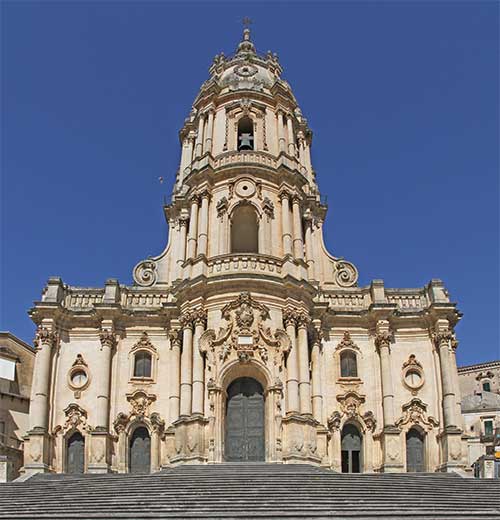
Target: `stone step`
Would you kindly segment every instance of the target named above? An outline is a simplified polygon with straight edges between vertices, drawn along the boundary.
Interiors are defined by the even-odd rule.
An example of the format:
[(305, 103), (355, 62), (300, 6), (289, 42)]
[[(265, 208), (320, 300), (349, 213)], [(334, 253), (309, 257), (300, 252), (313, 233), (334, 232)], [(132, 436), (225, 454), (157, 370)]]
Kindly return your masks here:
[(185, 465), (146, 475), (113, 474), (101, 475), (37, 475), (23, 482), (0, 485), (0, 519), (12, 518), (31, 519), (132, 518), (136, 519), (175, 518), (326, 518), (450, 519), (500, 518), (500, 481), (481, 481), (448, 474), (369, 474), (347, 475), (312, 466), (256, 463), (244, 464), (230, 463), (214, 465)]

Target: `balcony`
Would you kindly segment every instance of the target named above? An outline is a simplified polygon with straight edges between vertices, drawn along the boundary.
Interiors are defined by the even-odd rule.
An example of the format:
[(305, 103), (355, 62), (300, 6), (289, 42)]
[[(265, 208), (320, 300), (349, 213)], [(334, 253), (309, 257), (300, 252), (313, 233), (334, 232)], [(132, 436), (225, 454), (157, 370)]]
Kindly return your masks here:
[(185, 178), (189, 176), (193, 172), (202, 170), (208, 167), (214, 170), (219, 169), (232, 168), (241, 166), (244, 167), (253, 166), (267, 168), (275, 170), (284, 167), (299, 174), (306, 180), (307, 178), (307, 171), (305, 167), (299, 163), (298, 158), (282, 153), (276, 157), (268, 152), (252, 150), (253, 151), (240, 151), (234, 150), (225, 152), (214, 157), (207, 153), (199, 158), (194, 159), (192, 163), (184, 171)]

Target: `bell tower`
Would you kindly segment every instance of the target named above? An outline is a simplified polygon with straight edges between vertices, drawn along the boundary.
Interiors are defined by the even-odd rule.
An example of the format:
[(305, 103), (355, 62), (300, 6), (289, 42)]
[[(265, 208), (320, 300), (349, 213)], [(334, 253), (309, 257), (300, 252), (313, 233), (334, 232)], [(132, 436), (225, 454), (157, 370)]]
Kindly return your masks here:
[[(174, 286), (176, 294), (192, 280), (218, 273), (233, 274), (234, 266), (241, 266), (251, 254), (255, 273), (292, 279), (297, 283), (314, 286), (321, 282), (343, 287), (355, 286), (358, 273), (353, 265), (330, 255), (323, 244), (322, 228), (327, 208), (321, 201), (311, 160), (312, 133), (288, 83), (282, 77), (282, 68), (275, 53), (260, 55), (251, 39), (249, 29), (245, 27), (242, 39), (233, 56), (216, 55), (209, 70), (209, 79), (204, 82), (180, 131), (181, 157), (170, 204), (165, 210), (169, 225), (169, 244), (161, 255), (139, 263), (134, 270), (134, 281), (141, 286)], [(248, 274), (255, 275), (249, 266)]]

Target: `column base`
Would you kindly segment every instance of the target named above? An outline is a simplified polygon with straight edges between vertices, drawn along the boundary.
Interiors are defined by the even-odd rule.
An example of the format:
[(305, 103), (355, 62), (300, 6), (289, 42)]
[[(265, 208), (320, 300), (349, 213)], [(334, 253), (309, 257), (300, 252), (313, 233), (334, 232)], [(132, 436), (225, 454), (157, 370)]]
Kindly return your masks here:
[(30, 473), (46, 473), (51, 472), (50, 461), (50, 444), (51, 438), (47, 431), (42, 428), (35, 428), (32, 430), (28, 431), (25, 437), (24, 452), (24, 471)]
[(87, 467), (87, 472), (95, 474), (107, 473), (111, 472), (110, 466), (111, 452), (111, 435), (105, 429), (96, 429), (90, 433), (90, 458)]
[(445, 472), (450, 472), (458, 470), (464, 470), (466, 465), (464, 458), (465, 456), (464, 443), (462, 439), (462, 430), (454, 426), (448, 426), (437, 436), (441, 443), (441, 450), (443, 458), (442, 462), (436, 471)]
[(172, 424), (175, 429), (174, 446), (174, 453), (169, 457), (171, 465), (184, 464), (193, 464), (206, 463), (208, 458), (205, 443), (205, 428), (208, 423), (207, 419), (200, 415), (194, 416), (182, 416)]
[(319, 424), (311, 415), (297, 414), (291, 414), (282, 419), (283, 429), (283, 463), (307, 463), (319, 465), (323, 462), (323, 454), (318, 449), (317, 429)]
[(396, 426), (386, 426), (380, 435), (383, 452), (383, 462), (380, 467), (379, 471), (383, 473), (399, 473), (404, 472), (403, 454), (402, 451), (401, 431)]

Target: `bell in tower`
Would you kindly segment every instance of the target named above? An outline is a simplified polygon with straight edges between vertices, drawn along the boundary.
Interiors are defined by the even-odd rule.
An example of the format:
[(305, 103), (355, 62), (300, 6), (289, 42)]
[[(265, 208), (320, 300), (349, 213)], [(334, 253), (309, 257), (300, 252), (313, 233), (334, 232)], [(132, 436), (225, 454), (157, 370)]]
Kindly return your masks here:
[(244, 117), (239, 120), (238, 126), (238, 150), (241, 151), (250, 150), (254, 150), (253, 121), (248, 117)]

